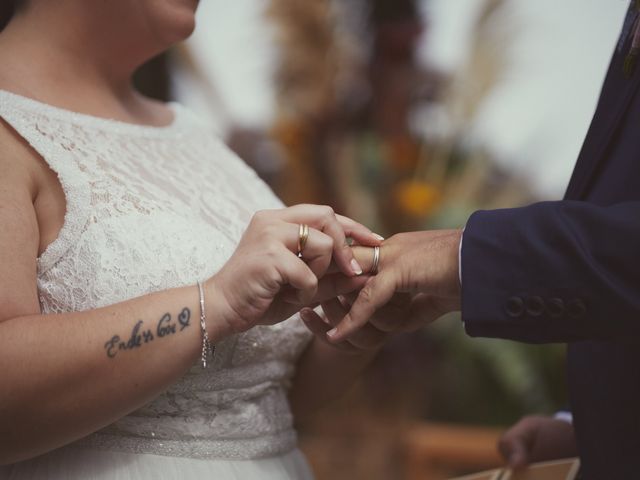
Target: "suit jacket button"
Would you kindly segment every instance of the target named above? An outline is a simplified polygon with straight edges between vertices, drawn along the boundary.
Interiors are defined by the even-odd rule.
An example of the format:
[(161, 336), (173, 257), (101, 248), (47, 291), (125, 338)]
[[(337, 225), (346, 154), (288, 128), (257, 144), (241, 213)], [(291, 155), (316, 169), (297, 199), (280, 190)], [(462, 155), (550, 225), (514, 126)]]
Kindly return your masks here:
[(551, 298), (546, 301), (547, 312), (551, 318), (558, 318), (564, 315), (565, 309), (565, 305), (563, 300), (559, 298)]
[(524, 301), (520, 297), (514, 296), (508, 299), (505, 305), (505, 310), (508, 316), (515, 318), (519, 317), (523, 315), (525, 309), (524, 305)]
[(535, 317), (540, 316), (544, 312), (545, 306), (544, 302), (542, 298), (538, 296), (531, 296), (526, 299), (525, 305), (527, 314)]
[(574, 299), (569, 301), (567, 305), (567, 313), (570, 318), (577, 319), (582, 317), (586, 314), (587, 308), (585, 304), (582, 300), (578, 299)]

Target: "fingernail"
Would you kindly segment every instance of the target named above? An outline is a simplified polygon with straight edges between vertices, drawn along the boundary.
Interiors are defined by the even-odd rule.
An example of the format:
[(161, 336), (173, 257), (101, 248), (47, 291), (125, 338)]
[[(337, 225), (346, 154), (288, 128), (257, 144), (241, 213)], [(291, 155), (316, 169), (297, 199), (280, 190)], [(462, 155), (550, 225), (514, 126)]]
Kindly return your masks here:
[(333, 328), (333, 329), (328, 331), (327, 334), (328, 337), (333, 338), (337, 333), (337, 328)]
[(308, 309), (304, 309), (299, 312), (301, 317), (303, 321), (307, 322), (311, 319), (309, 317), (309, 313)]
[(356, 275), (362, 275), (363, 271), (362, 268), (356, 260), (357, 259), (352, 259), (350, 264), (353, 271)]
[(373, 237), (374, 237), (378, 240), (382, 241), (385, 240), (382, 236), (376, 233), (372, 233)]

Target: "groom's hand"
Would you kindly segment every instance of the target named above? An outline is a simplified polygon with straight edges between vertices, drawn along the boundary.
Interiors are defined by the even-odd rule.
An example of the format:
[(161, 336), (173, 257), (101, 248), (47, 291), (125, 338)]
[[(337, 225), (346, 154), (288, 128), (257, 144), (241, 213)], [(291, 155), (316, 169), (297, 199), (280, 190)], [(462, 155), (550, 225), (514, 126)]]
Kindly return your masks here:
[(396, 293), (407, 293), (411, 295), (410, 307), (411, 323), (427, 324), (445, 314), (460, 309), (459, 253), (461, 230), (443, 230), (439, 231), (412, 232), (398, 234), (384, 241), (381, 247), (378, 274), (369, 279), (358, 295), (350, 310), (336, 327), (326, 333), (333, 343), (342, 342), (368, 323), (377, 311), (390, 302)]
[(329, 342), (326, 333), (337, 325), (349, 311), (353, 302), (357, 297), (357, 293), (337, 297), (320, 304), (324, 314), (324, 318), (310, 308), (304, 308), (300, 313), (304, 322), (309, 329), (319, 340), (329, 344), (334, 347), (345, 352), (358, 354), (377, 351), (393, 334), (412, 330), (416, 328), (410, 320), (411, 297), (407, 294), (398, 294), (372, 317), (371, 321), (344, 341), (335, 343)]

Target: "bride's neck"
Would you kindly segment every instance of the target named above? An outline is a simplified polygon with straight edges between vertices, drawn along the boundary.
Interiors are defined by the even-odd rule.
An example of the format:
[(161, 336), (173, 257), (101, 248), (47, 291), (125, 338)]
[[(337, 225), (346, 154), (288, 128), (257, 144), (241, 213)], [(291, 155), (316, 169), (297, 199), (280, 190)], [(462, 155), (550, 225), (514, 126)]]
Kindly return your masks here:
[(126, 38), (113, 22), (92, 18), (85, 12), (64, 12), (65, 2), (42, 2), (38, 7), (18, 13), (5, 29), (0, 34), (0, 60), (3, 65), (0, 75), (0, 87), (27, 96), (62, 107), (101, 116), (153, 123), (154, 119), (144, 119), (144, 102), (134, 89), (131, 80), (134, 71), (149, 58), (158, 52), (134, 38)]

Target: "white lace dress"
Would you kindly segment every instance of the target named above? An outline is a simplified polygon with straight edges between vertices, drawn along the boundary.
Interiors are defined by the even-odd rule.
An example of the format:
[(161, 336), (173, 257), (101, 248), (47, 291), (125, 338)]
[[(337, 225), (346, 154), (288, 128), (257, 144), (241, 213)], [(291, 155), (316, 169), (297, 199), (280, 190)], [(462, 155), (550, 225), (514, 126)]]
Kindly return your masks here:
[[(171, 103), (175, 118), (169, 127), (140, 126), (74, 113), (0, 90), (0, 116), (25, 139), (57, 173), (66, 196), (67, 210), (61, 234), (38, 259), (38, 291), (43, 314), (80, 311), (112, 304), (155, 291), (191, 284), (216, 272), (230, 256), (254, 211), (283, 206), (256, 174), (225, 147), (208, 126), (183, 107)], [(148, 405), (81, 441), (38, 458), (0, 469), (0, 479), (200, 479), (308, 479), (313, 476), (297, 447), (286, 393), (298, 358), (311, 336), (296, 316), (276, 326), (261, 326), (218, 343), (212, 366), (205, 371), (197, 364), (180, 380)]]

